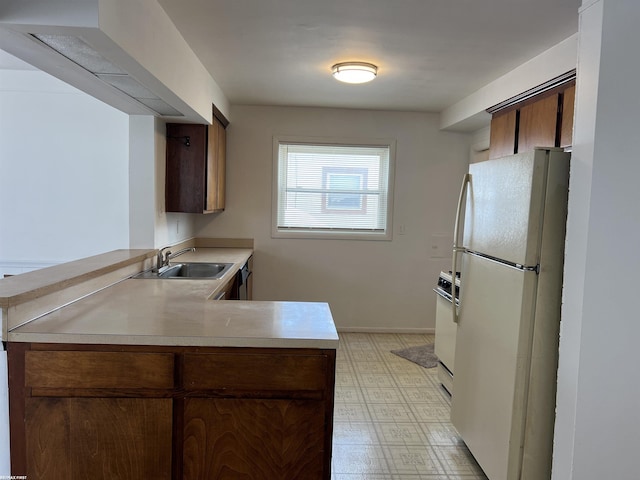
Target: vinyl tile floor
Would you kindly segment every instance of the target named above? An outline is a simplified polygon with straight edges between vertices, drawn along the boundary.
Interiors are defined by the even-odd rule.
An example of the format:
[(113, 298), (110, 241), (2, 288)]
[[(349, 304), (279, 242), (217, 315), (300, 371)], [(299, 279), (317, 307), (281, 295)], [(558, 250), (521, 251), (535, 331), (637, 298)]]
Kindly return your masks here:
[(437, 379), (436, 368), (426, 369), (393, 354), (391, 350), (434, 342), (434, 335), (398, 334), (341, 333), (336, 365), (332, 475), (333, 480), (486, 480), (486, 477), (460, 438), (449, 420), (450, 404)]

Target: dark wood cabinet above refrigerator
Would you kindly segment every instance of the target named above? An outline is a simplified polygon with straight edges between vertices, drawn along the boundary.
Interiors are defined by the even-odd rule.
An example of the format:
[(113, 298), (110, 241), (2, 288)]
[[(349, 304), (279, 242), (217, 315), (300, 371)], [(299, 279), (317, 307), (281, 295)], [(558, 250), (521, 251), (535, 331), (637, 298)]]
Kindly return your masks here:
[(530, 151), (537, 147), (558, 147), (565, 148), (571, 146), (572, 142), (575, 87), (575, 72), (573, 76), (557, 85), (544, 89), (540, 93), (524, 94), (488, 110), (492, 114), (489, 158), (496, 158), (508, 155)]

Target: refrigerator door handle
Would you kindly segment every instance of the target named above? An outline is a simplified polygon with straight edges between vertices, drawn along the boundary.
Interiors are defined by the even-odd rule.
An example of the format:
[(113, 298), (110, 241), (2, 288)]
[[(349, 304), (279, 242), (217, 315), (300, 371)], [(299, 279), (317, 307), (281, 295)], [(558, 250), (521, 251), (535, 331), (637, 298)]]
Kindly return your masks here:
[[(453, 282), (455, 282), (457, 267), (457, 253), (467, 251), (464, 247), (458, 245), (460, 229), (460, 223), (462, 216), (462, 212), (464, 205), (464, 201), (468, 186), (471, 180), (471, 175), (467, 172), (463, 178), (456, 211), (453, 240), (452, 265), (452, 274)], [(454, 323), (458, 323), (458, 313), (455, 304), (452, 309), (452, 317)]]

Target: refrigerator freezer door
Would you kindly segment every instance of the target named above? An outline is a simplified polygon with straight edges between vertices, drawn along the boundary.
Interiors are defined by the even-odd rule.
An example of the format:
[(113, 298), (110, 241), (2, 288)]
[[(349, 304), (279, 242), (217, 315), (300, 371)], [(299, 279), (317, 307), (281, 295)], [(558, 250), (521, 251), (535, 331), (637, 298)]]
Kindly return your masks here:
[(464, 231), (464, 246), (468, 249), (516, 264), (531, 266), (537, 265), (538, 261), (541, 226), (544, 204), (547, 168), (549, 157), (549, 150), (538, 149), (533, 151), (470, 165), (471, 180), (467, 195)]
[(472, 453), (489, 478), (496, 480), (516, 479), (520, 468), (525, 424), (525, 415), (537, 279), (535, 272), (519, 270), (475, 255), (464, 254), (460, 314), (457, 333), (455, 360), (454, 394), (452, 399), (451, 420)]

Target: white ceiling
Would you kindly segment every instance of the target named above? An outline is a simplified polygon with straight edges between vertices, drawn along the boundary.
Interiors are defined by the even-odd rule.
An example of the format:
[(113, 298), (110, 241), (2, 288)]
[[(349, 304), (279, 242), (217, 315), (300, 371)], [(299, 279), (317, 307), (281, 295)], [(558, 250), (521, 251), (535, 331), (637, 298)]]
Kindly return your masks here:
[[(202, 62), (233, 104), (317, 106), (439, 112), (578, 31), (578, 0), (173, 0), (158, 0)], [(340, 84), (330, 76), (332, 64), (349, 60), (371, 62), (379, 66), (379, 77), (369, 84), (357, 85)]]

